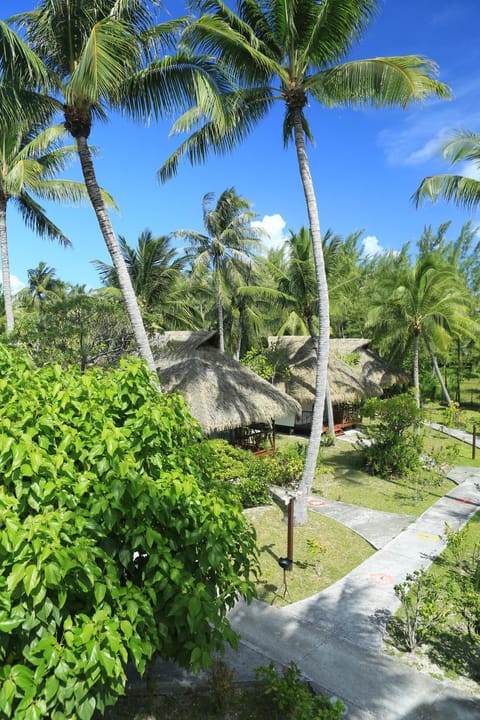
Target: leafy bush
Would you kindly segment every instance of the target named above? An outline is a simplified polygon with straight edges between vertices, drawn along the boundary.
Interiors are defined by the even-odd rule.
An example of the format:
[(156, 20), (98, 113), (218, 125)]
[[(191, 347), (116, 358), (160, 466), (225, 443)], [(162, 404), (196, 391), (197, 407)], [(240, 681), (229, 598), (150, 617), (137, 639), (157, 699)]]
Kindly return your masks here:
[(365, 461), (372, 473), (386, 476), (392, 474), (401, 477), (406, 477), (420, 469), (423, 445), (420, 435), (414, 432), (413, 428), (418, 426), (423, 416), (423, 412), (417, 408), (415, 398), (409, 394), (401, 394), (391, 398), (383, 399), (373, 398), (366, 401), (363, 407), (362, 413), (365, 418), (370, 418), (373, 422), (365, 428), (370, 443), (361, 443), (361, 447)]
[(210, 442), (215, 461), (215, 475), (218, 479), (229, 482), (230, 492), (237, 497), (244, 508), (270, 503), (269, 486), (269, 456), (256, 456), (250, 451), (235, 447), (230, 444), (225, 440), (215, 439)]
[(128, 661), (141, 673), (156, 654), (195, 668), (207, 665), (212, 652), (237, 639), (225, 616), (239, 594), (249, 600), (254, 592), (249, 573), (256, 568), (253, 531), (247, 527), (240, 507), (224, 492), (222, 484), (211, 477), (212, 453), (180, 397), (160, 395), (144, 363), (134, 359), (111, 371), (64, 372), (59, 365), (35, 369), (26, 355), (0, 347), (0, 401), (2, 408), (0, 460), (3, 481), (0, 492), (0, 718), (88, 720), (97, 709), (100, 713), (124, 691)]
[(448, 598), (451, 590), (450, 586), (445, 586), (439, 577), (428, 573), (422, 569), (406, 575), (405, 581), (394, 586), (394, 590), (401, 603), (405, 615), (404, 626), (404, 634), (406, 647), (411, 652), (415, 651), (417, 645), (426, 639), (427, 634), (444, 622), (449, 612)]
[(326, 696), (314, 695), (306, 682), (302, 679), (300, 670), (294, 662), (283, 668), (281, 676), (272, 661), (268, 666), (256, 668), (257, 679), (263, 680), (266, 694), (271, 696), (279, 712), (278, 717), (294, 720), (339, 720), (344, 715), (345, 707), (338, 699), (332, 700)]
[(300, 480), (303, 468), (306, 445), (298, 442), (282, 451), (277, 451), (272, 455), (256, 456), (250, 451), (232, 446), (226, 440), (216, 439), (209, 442), (214, 451), (215, 462), (215, 476), (224, 481), (229, 481), (232, 493), (236, 495), (245, 508), (270, 503), (269, 488), (271, 484), (285, 486), (296, 485)]

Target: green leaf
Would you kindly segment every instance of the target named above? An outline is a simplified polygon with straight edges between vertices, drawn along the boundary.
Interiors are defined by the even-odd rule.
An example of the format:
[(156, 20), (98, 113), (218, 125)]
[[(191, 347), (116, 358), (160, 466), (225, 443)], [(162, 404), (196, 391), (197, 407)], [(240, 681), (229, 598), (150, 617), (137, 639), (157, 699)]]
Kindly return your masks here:
[(40, 578), (38, 569), (36, 565), (28, 565), (25, 570), (23, 582), (27, 595), (31, 595), (33, 590), (35, 589), (38, 583)]
[(107, 589), (106, 585), (102, 583), (96, 583), (94, 587), (94, 592), (95, 598), (97, 605), (100, 605), (105, 597)]
[(59, 682), (57, 678), (53, 675), (49, 675), (46, 680), (45, 685), (45, 699), (47, 703), (50, 703), (52, 699), (56, 696), (59, 686)]
[(94, 697), (90, 697), (78, 704), (77, 709), (77, 714), (80, 720), (90, 720), (94, 713), (96, 707), (96, 703)]
[(16, 587), (24, 578), (26, 569), (24, 564), (15, 564), (7, 579), (7, 591), (11, 594)]

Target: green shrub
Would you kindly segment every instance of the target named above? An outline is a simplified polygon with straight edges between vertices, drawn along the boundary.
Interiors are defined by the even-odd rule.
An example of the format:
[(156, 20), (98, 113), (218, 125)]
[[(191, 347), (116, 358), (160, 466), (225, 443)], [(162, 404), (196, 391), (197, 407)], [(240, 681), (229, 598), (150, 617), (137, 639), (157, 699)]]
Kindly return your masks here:
[(370, 443), (361, 443), (362, 452), (367, 466), (372, 473), (387, 476), (392, 474), (401, 477), (407, 477), (421, 468), (421, 455), (423, 448), (423, 443), (419, 434), (413, 431), (418, 426), (423, 416), (423, 412), (417, 408), (415, 398), (409, 394), (401, 394), (391, 398), (385, 399), (371, 398), (364, 404), (362, 412), (363, 416), (373, 421), (365, 428)]
[(278, 671), (272, 661), (268, 666), (256, 668), (257, 679), (263, 680), (266, 694), (271, 696), (279, 712), (277, 718), (288, 718), (292, 720), (339, 720), (344, 715), (345, 707), (338, 699), (332, 701), (329, 697), (316, 695), (312, 693), (307, 683), (302, 679), (300, 670), (294, 662), (282, 668), (282, 675)]
[(225, 616), (240, 594), (250, 600), (254, 589), (249, 574), (256, 569), (253, 531), (247, 527), (241, 510), (211, 475), (212, 453), (180, 397), (160, 395), (144, 363), (133, 359), (116, 370), (63, 371), (59, 365), (35, 369), (27, 357), (0, 347), (0, 403), (3, 411), (0, 438), (0, 658), (0, 718), (65, 720), (88, 720), (96, 710), (101, 712), (124, 692), (126, 666), (130, 661), (141, 674), (156, 654), (195, 668), (207, 665), (212, 652), (237, 639)]
[(430, 632), (434, 632), (446, 619), (450, 611), (449, 597), (451, 592), (450, 584), (446, 585), (439, 577), (422, 569), (406, 575), (405, 582), (394, 585), (394, 590), (401, 603), (404, 613), (404, 638), (406, 647), (410, 652), (414, 652), (418, 644), (426, 640)]
[(251, 451), (232, 446), (226, 440), (216, 439), (209, 442), (214, 451), (215, 463), (215, 476), (224, 481), (228, 481), (231, 491), (239, 500), (244, 508), (270, 503), (269, 485), (292, 486), (298, 484), (302, 475), (306, 445), (298, 442), (282, 451), (277, 451), (272, 455), (255, 456)]
[(269, 456), (256, 456), (250, 451), (235, 447), (224, 440), (215, 439), (209, 442), (213, 451), (215, 462), (215, 475), (229, 488), (232, 495), (236, 497), (244, 508), (270, 503), (269, 486)]

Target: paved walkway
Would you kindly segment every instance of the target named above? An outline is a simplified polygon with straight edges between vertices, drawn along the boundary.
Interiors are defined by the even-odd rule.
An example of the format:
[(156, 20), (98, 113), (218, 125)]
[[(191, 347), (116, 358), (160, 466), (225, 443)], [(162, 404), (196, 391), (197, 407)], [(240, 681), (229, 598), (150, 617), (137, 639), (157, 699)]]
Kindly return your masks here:
[(311, 497), (308, 502), (309, 509), (333, 519), (351, 529), (362, 537), (377, 550), (393, 539), (411, 523), (415, 520), (415, 516), (378, 511), (368, 509), (338, 501), (329, 500), (318, 497)]
[[(480, 720), (480, 697), (465, 696), (452, 685), (431, 678), (380, 652), (387, 619), (400, 607), (393, 587), (415, 569), (426, 568), (445, 546), (443, 535), (446, 521), (453, 530), (461, 528), (480, 506), (480, 470), (469, 468), (454, 468), (456, 486), (412, 523), (408, 516), (400, 516), (400, 532), (391, 540), (386, 536), (399, 517), (388, 513), (373, 513), (339, 503), (323, 507), (325, 512), (338, 512), (359, 525), (377, 524), (379, 550), (345, 577), (318, 594), (283, 608), (277, 608), (255, 601), (249, 606), (239, 602), (228, 617), (241, 638), (238, 652), (226, 651), (226, 662), (237, 670), (236, 679), (241, 682), (254, 680), (254, 668), (272, 661), (283, 664), (294, 660), (305, 675), (321, 692), (340, 697), (347, 706), (346, 720)], [(172, 665), (160, 663), (155, 672), (158, 689), (205, 680), (205, 676), (193, 677)]]

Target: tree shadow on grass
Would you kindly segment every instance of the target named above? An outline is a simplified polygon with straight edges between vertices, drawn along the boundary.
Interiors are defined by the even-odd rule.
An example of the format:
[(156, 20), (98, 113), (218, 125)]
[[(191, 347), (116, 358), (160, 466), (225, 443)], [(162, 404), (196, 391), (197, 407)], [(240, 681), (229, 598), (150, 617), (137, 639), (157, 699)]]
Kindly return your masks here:
[(428, 655), (430, 659), (438, 665), (455, 674), (464, 676), (476, 681), (480, 681), (480, 669), (479, 642), (472, 641), (465, 632), (459, 631), (458, 628), (453, 627), (439, 631), (429, 640)]

